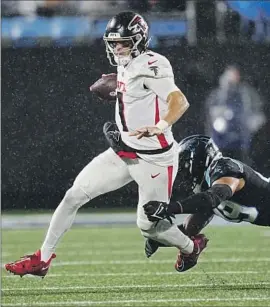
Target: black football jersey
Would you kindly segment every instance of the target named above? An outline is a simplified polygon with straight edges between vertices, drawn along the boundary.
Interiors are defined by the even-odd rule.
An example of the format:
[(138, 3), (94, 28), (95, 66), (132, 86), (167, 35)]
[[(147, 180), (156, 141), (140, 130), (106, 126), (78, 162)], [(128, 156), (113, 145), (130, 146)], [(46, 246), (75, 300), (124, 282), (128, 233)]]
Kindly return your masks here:
[(222, 177), (228, 177), (243, 178), (245, 181), (245, 185), (241, 190), (237, 192), (228, 200), (221, 203), (218, 207), (214, 209), (214, 213), (224, 219), (234, 222), (238, 222), (245, 221), (261, 225), (270, 225), (270, 178), (267, 178), (257, 172), (247, 165), (237, 160), (225, 157), (224, 157), (212, 162), (205, 173), (204, 180), (201, 190), (203, 191), (212, 186), (213, 182)]

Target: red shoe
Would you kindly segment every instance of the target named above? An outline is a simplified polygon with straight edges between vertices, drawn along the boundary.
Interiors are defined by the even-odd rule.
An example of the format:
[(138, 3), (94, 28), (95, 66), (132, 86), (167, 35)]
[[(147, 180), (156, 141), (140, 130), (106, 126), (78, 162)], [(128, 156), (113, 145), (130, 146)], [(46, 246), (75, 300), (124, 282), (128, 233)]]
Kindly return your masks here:
[(192, 253), (190, 254), (184, 254), (180, 252), (178, 253), (177, 260), (175, 264), (175, 269), (179, 272), (183, 272), (188, 270), (195, 266), (197, 263), (198, 258), (202, 251), (206, 248), (208, 240), (205, 235), (201, 234), (195, 235), (197, 236), (192, 237), (192, 239), (194, 243), (194, 248)]
[(15, 275), (20, 275), (21, 277), (27, 274), (35, 275), (44, 278), (48, 271), (52, 259), (56, 258), (56, 256), (54, 253), (47, 262), (41, 261), (41, 254), (40, 250), (38, 250), (32, 255), (27, 255), (23, 257), (20, 258), (22, 259), (5, 265), (6, 270), (14, 274)]

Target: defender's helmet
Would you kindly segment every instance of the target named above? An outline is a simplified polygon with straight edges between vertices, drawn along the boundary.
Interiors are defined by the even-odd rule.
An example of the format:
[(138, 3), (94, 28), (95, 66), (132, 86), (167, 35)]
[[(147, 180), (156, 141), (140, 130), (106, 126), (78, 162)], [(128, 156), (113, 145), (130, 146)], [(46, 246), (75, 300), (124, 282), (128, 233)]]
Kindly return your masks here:
[(217, 146), (211, 138), (207, 136), (201, 135), (192, 135), (182, 140), (179, 144), (178, 153), (179, 151), (179, 167), (177, 176), (179, 181), (180, 186), (186, 191), (196, 192), (196, 188), (202, 184), (204, 177), (205, 172), (213, 160), (221, 157), (222, 155)]
[[(121, 12), (112, 18), (108, 23), (103, 38), (105, 42), (107, 55), (111, 65), (115, 66), (120, 65), (125, 65), (129, 63), (132, 58), (136, 57), (142, 53), (146, 51), (149, 43), (148, 34), (149, 36), (149, 30), (148, 25), (144, 18), (140, 15), (133, 12)], [(114, 50), (117, 42), (122, 43), (126, 53), (123, 57), (116, 54)]]

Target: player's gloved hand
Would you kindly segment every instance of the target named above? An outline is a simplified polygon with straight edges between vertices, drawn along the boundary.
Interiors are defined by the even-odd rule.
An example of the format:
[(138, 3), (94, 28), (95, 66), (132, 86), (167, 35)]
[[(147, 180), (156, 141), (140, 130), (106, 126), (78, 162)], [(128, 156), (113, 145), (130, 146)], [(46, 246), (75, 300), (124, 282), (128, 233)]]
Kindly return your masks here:
[(103, 127), (103, 132), (107, 141), (108, 142), (110, 147), (116, 152), (123, 150), (121, 146), (121, 139), (120, 132), (115, 122), (106, 122)]
[(151, 137), (157, 135), (159, 135), (163, 133), (162, 130), (155, 126), (151, 127), (145, 127), (139, 128), (134, 131), (129, 133), (130, 136), (137, 136), (137, 139), (141, 139), (143, 137)]
[(169, 221), (172, 225), (172, 217), (176, 217), (171, 213), (169, 211), (169, 206), (167, 203), (158, 201), (150, 201), (143, 206), (145, 214), (146, 214), (149, 221), (154, 222), (165, 219), (169, 220)]

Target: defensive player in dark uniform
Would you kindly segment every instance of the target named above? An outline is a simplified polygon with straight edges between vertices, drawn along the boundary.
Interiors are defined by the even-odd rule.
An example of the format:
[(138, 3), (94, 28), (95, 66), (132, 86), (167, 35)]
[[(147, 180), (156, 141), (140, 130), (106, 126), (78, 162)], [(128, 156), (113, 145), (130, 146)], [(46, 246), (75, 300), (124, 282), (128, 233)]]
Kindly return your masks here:
[[(201, 135), (193, 135), (182, 140), (179, 144), (179, 168), (173, 191), (173, 200), (168, 204), (161, 202), (152, 201), (144, 205), (145, 212), (151, 221), (158, 221), (162, 219), (170, 219), (176, 214), (190, 214), (185, 221), (179, 228), (190, 236), (196, 235), (210, 222), (215, 214), (228, 221), (238, 223), (243, 221), (262, 226), (270, 226), (270, 178), (267, 178), (242, 162), (228, 157), (224, 157), (215, 144), (209, 137)], [(153, 240), (147, 239), (145, 247), (146, 257), (150, 257), (158, 248), (161, 244)], [(183, 271), (183, 259), (178, 259), (175, 266), (177, 271)], [(185, 266), (191, 267), (197, 264), (186, 260)], [(181, 196), (184, 190), (189, 196), (183, 199)]]

